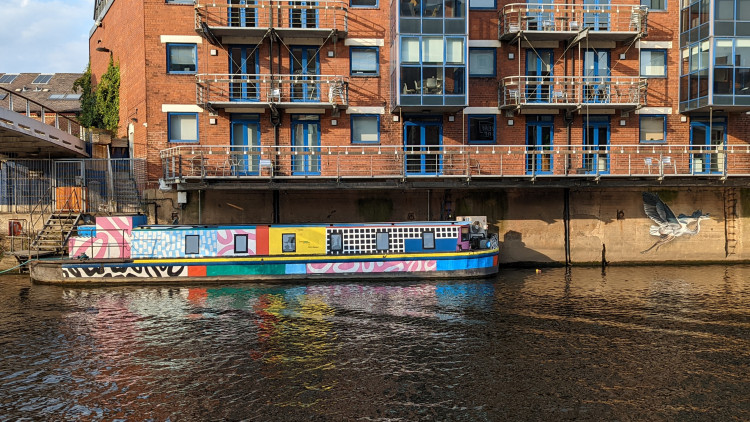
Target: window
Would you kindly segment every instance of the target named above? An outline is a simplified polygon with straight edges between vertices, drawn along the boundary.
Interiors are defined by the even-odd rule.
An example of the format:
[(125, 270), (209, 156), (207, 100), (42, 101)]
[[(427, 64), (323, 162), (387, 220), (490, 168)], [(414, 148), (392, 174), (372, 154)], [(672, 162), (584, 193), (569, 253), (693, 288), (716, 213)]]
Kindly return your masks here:
[(81, 96), (81, 94), (52, 94), (47, 98), (50, 100), (79, 100)]
[(377, 8), (378, 6), (378, 0), (350, 0), (350, 6), (352, 7), (373, 8)]
[(242, 253), (244, 254), (248, 252), (248, 238), (247, 234), (234, 234), (234, 253)]
[(200, 235), (185, 235), (185, 255), (192, 254), (200, 254)]
[(641, 77), (666, 77), (666, 50), (641, 50)]
[(496, 1), (494, 0), (469, 0), (469, 9), (493, 9), (493, 10), (497, 8)]
[(168, 136), (169, 142), (198, 142), (198, 113), (168, 113)]
[(470, 77), (496, 77), (496, 49), (492, 48), (469, 48), (469, 67)]
[(435, 233), (432, 231), (426, 231), (422, 233), (422, 237), (423, 249), (435, 249)]
[(51, 100), (64, 100), (65, 98), (65, 94), (51, 94), (48, 99)]
[(282, 234), (282, 252), (296, 252), (296, 234), (291, 233)]
[(6, 84), (7, 83), (11, 83), (15, 80), (18, 75), (19, 74), (6, 74), (2, 76), (0, 76), (0, 83)]
[(641, 5), (647, 7), (649, 12), (652, 11), (662, 11), (666, 10), (666, 0), (641, 0)]
[(385, 251), (383, 250), (388, 250), (390, 246), (390, 237), (388, 232), (377, 232), (376, 235), (376, 250)]
[(379, 143), (380, 121), (380, 116), (376, 115), (351, 115), (351, 143)]
[(330, 236), (330, 251), (336, 252), (344, 250), (343, 249), (343, 238), (341, 233), (331, 233)]
[(48, 84), (51, 79), (54, 75), (50, 74), (39, 74), (32, 82), (32, 84)]
[(166, 0), (164, 1), (168, 4), (194, 4), (194, 0)]
[(196, 44), (171, 44), (167, 44), (167, 69), (168, 73), (196, 73), (197, 69), (197, 61)]
[(356, 76), (377, 76), (379, 73), (379, 54), (378, 47), (351, 47), (350, 51), (351, 75)]
[(495, 132), (496, 116), (472, 116), (470, 115), (468, 119), (469, 129), (469, 143), (495, 143)]
[(666, 115), (651, 115), (653, 116), (642, 115), (640, 118), (640, 142), (655, 143), (662, 143), (666, 142)]

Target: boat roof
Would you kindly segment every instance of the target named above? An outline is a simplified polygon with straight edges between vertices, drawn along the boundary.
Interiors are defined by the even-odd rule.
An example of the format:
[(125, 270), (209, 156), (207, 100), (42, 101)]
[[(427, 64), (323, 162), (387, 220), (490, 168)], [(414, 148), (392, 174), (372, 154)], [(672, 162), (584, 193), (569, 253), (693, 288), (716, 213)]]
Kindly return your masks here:
[(388, 222), (366, 223), (328, 223), (306, 224), (258, 224), (236, 225), (188, 225), (184, 224), (170, 225), (143, 225), (134, 227), (134, 230), (196, 230), (203, 229), (208, 230), (217, 229), (253, 229), (259, 226), (263, 227), (286, 228), (302, 228), (306, 227), (315, 228), (352, 228), (365, 227), (369, 228), (388, 227), (409, 227), (471, 225), (471, 221), (410, 221), (408, 222)]

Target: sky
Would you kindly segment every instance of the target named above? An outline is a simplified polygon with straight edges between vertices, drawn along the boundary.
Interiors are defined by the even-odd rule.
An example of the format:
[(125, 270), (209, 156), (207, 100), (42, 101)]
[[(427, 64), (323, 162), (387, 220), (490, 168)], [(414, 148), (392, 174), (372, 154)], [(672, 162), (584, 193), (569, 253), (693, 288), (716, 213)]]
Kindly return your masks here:
[(88, 34), (93, 25), (93, 10), (94, 0), (0, 0), (0, 43), (0, 73), (83, 73), (88, 63)]

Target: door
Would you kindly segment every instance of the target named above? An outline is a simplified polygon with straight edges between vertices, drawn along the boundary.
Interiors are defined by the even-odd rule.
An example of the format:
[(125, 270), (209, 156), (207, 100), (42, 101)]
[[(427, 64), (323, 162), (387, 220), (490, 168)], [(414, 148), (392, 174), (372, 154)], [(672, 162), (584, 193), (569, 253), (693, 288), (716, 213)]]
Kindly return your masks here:
[(690, 126), (691, 156), (691, 168), (693, 173), (698, 174), (724, 174), (725, 168), (726, 121), (716, 121), (712, 124), (702, 121), (692, 121)]
[[(84, 204), (86, 204), (85, 173), (84, 161), (80, 160), (63, 160), (54, 162), (55, 175), (54, 176), (54, 192), (55, 210), (60, 211), (73, 211), (86, 212)], [(103, 194), (106, 195), (111, 188), (104, 190)], [(108, 180), (104, 180), (105, 186), (109, 185)]]
[(292, 116), (292, 137), (294, 150), (292, 157), (292, 171), (294, 175), (319, 175), (321, 171), (320, 166), (320, 123), (318, 115), (312, 116)]
[(256, 27), (256, 9), (253, 7), (248, 7), (248, 5), (255, 5), (255, 0), (228, 0), (228, 23), (230, 27)]
[(583, 168), (587, 174), (605, 174), (609, 173), (609, 153), (610, 123), (608, 117), (597, 117), (584, 118), (584, 141)]
[(290, 68), (292, 75), (291, 97), (292, 101), (305, 102), (319, 102), (318, 78), (319, 70), (318, 49), (313, 46), (298, 46), (291, 48)]
[(586, 7), (583, 16), (583, 23), (584, 27), (596, 31), (605, 31), (609, 30), (610, 20), (610, 0), (584, 0), (583, 2)]
[(610, 103), (610, 97), (610, 52), (607, 50), (586, 50), (584, 54), (584, 102), (591, 103)]
[(232, 82), (230, 82), (230, 101), (258, 101), (258, 86), (256, 81), (257, 75), (257, 55), (254, 46), (232, 46), (229, 50), (229, 64)]
[(440, 153), (442, 149), (442, 124), (439, 122), (411, 121), (407, 121), (404, 126), (405, 170), (407, 175), (439, 175), (442, 171), (442, 157)]
[(527, 147), (526, 170), (527, 174), (551, 174), (553, 166), (552, 150), (554, 125), (553, 124), (552, 116), (529, 116), (527, 123), (526, 143)]
[(291, 1), (290, 4), (291, 8), (289, 12), (290, 14), (290, 28), (317, 28), (318, 24), (317, 15), (317, 2), (305, 1)]
[(527, 102), (550, 102), (551, 83), (553, 56), (552, 50), (538, 50), (528, 49), (526, 56), (526, 74), (527, 78), (526, 93)]
[(525, 18), (527, 27), (526, 30), (543, 30), (550, 31), (554, 30), (555, 25), (554, 24), (555, 21), (553, 1), (551, 0), (528, 0), (529, 8), (534, 11), (529, 11)]
[(260, 134), (259, 121), (258, 117), (242, 116), (237, 118), (233, 118), (231, 122), (231, 141), (232, 147), (230, 152), (231, 156), (230, 162), (232, 175), (255, 175), (259, 174), (260, 145)]

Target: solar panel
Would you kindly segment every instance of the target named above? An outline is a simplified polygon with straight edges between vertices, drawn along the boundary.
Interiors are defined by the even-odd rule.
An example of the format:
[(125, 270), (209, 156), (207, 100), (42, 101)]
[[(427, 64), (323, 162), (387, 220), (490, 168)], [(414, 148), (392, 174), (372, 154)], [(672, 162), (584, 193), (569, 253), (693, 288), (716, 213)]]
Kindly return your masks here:
[(6, 74), (2, 76), (0, 76), (0, 83), (11, 83), (15, 80), (18, 75), (19, 74)]
[(53, 94), (49, 96), (50, 101), (51, 100), (61, 100), (65, 99), (65, 94)]
[(32, 82), (32, 84), (47, 84), (51, 79), (53, 75), (51, 74), (39, 74)]

